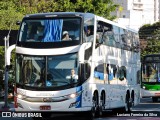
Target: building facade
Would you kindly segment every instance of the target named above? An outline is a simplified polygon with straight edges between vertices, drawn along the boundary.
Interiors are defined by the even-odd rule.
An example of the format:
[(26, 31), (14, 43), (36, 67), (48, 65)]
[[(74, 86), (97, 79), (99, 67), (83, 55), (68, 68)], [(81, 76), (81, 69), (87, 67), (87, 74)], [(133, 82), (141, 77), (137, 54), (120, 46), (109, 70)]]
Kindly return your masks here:
[(111, 14), (117, 16), (117, 19), (115, 21), (121, 24), (136, 30), (138, 30), (142, 25), (147, 24), (153, 24), (154, 22), (158, 22), (160, 19), (160, 1), (158, 0), (113, 0), (115, 4), (119, 4), (121, 6), (116, 11)]

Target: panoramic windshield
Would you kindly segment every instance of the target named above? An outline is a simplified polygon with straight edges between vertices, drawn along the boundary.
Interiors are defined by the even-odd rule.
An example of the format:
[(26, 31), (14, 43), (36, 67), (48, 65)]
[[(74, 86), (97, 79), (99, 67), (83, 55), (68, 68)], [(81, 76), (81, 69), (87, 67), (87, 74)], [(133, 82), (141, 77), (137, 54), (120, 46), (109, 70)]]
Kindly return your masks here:
[(78, 70), (77, 61), (77, 54), (67, 54), (69, 55), (55, 56), (47, 56), (43, 57), (39, 56), (33, 56), (17, 55), (17, 63), (16, 82), (22, 85), (37, 87), (58, 87), (68, 85), (73, 85), (79, 82)]
[(143, 65), (143, 69), (142, 82), (160, 82), (160, 63), (146, 63)]
[(80, 28), (81, 30), (80, 20), (82, 19), (78, 18), (67, 18), (63, 19), (33, 19), (29, 20), (27, 19), (23, 21), (21, 26), (19, 38), (19, 42), (58, 42), (65, 41), (80, 40)]

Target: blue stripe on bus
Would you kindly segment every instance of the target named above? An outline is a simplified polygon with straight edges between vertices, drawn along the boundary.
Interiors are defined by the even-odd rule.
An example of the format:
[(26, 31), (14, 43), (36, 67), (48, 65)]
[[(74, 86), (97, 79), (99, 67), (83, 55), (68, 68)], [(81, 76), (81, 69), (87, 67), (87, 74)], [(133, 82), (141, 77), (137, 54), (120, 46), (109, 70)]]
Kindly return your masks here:
[[(76, 99), (76, 103), (80, 103), (78, 104), (77, 104), (76, 108), (80, 108), (82, 103), (81, 104), (82, 100), (82, 94), (80, 94)], [(82, 91), (82, 86), (78, 86), (80, 87), (76, 87), (76, 92), (78, 92)]]

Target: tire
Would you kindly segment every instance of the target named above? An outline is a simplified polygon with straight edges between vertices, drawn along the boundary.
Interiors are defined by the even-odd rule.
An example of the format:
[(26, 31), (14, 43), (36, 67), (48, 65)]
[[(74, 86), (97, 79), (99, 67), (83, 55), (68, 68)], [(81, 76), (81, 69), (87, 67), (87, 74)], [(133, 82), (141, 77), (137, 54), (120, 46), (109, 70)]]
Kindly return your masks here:
[(134, 105), (134, 100), (133, 95), (131, 99), (130, 97), (129, 106), (129, 112), (131, 112)]
[(89, 111), (89, 116), (88, 114), (87, 120), (92, 120), (96, 117), (96, 113), (98, 106), (97, 108), (98, 104), (97, 105), (98, 101), (98, 97), (96, 93), (94, 93), (94, 95), (92, 99), (92, 107), (90, 113)]
[(130, 103), (128, 93), (126, 96), (125, 103), (124, 112), (125, 112), (129, 113), (131, 111), (130, 107)]
[(99, 117), (103, 116), (103, 112), (105, 108), (105, 94), (104, 91), (101, 95), (101, 98), (100, 103), (97, 110), (98, 110), (97, 113), (97, 117)]

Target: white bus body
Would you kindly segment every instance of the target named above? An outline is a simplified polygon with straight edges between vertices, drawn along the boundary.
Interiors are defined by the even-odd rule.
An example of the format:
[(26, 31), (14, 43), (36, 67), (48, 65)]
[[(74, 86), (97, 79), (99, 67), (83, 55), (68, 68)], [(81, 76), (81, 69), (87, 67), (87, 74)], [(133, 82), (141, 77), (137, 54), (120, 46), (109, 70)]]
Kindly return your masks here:
[[(45, 14), (28, 15), (23, 19), (20, 30), (16, 50), (17, 57), (16, 58), (16, 74), (15, 105), (17, 111), (40, 111), (63, 112), (79, 112), (90, 111), (94, 114), (96, 111), (100, 114), (103, 110), (118, 108), (125, 108), (126, 111), (130, 111), (132, 106), (137, 105), (140, 100), (140, 87), (139, 82), (140, 60), (138, 36), (137, 32), (128, 29), (113, 22), (89, 13), (51, 13)], [(40, 42), (35, 42), (33, 38), (27, 41), (25, 30), (29, 29), (29, 25), (33, 26), (32, 21), (36, 25), (38, 21), (53, 20), (55, 23), (54, 19), (60, 19), (59, 22), (63, 21), (63, 25), (63, 26), (59, 33), (65, 30), (69, 31), (69, 34), (75, 35), (77, 37), (73, 37), (71, 42), (69, 41), (61, 42), (61, 39), (56, 38), (56, 42), (49, 39), (54, 36), (47, 37)], [(66, 83), (67, 79), (63, 76), (67, 75), (72, 68), (74, 68), (78, 77), (78, 82), (73, 84)], [(49, 71), (52, 74), (54, 79), (51, 86), (47, 86), (47, 76)], [(45, 80), (44, 86), (41, 87), (33, 85), (36, 81), (40, 80), (43, 75), (44, 82)], [(89, 29), (93, 32), (90, 36), (84, 33)], [(46, 26), (45, 30), (46, 34), (49, 30)], [(68, 27), (64, 26), (66, 24), (70, 25)], [(52, 21), (47, 23), (51, 25)], [(58, 23), (60, 27), (62, 24)], [(77, 19), (72, 21), (76, 17)], [(74, 29), (73, 31), (69, 29)]]

